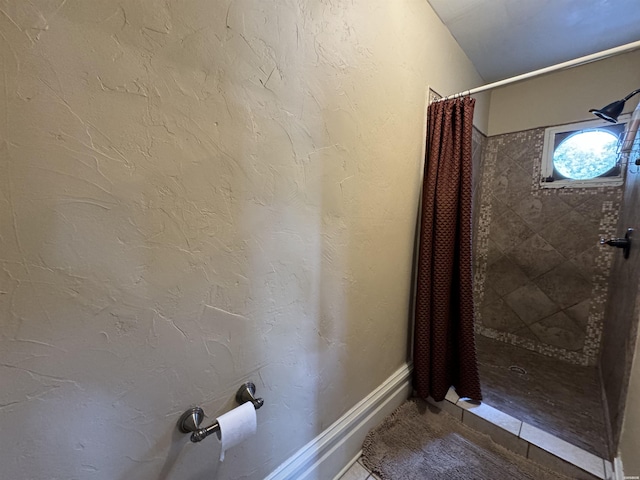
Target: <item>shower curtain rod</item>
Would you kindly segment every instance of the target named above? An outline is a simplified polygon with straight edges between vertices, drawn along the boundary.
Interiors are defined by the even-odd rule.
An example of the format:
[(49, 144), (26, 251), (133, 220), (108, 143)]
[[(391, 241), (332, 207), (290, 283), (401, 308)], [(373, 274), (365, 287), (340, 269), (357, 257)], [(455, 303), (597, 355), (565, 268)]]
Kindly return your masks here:
[(471, 95), (513, 83), (539, 76), (544, 74), (566, 69), (585, 64), (598, 60), (624, 53), (640, 48), (640, 40), (637, 41), (571, 60), (547, 67), (498, 81), (468, 90), (444, 97), (435, 101), (441, 101), (450, 98), (467, 95)]

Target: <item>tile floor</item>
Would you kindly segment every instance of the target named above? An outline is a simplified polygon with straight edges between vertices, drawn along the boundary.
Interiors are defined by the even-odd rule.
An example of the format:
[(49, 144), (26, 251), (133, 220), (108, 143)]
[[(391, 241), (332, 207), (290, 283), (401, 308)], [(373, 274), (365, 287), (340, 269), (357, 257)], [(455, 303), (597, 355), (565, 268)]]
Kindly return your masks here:
[(349, 469), (339, 480), (375, 480), (379, 478), (367, 470), (358, 459)]
[[(608, 458), (608, 447), (599, 376), (595, 367), (583, 367), (567, 363), (478, 335), (476, 339), (484, 403), (600, 457)], [(519, 373), (510, 369), (513, 365), (523, 368), (527, 373)]]

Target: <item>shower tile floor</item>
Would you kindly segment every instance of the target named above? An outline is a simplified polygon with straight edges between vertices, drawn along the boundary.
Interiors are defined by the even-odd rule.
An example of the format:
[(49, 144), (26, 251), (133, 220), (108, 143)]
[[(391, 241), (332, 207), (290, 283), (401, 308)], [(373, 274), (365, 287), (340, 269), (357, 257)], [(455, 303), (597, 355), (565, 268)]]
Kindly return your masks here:
[(516, 418), (539, 428), (600, 457), (609, 458), (599, 375), (596, 368), (574, 365), (518, 347), (477, 335), (476, 338), (483, 402)]

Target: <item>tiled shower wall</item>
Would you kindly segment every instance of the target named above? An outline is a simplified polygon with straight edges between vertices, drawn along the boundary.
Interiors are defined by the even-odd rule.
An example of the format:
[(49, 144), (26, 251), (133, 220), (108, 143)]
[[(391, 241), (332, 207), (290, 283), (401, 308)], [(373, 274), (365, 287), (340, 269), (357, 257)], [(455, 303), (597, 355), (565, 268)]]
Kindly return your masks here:
[[(640, 250), (633, 243), (628, 260), (619, 254), (615, 255), (611, 273), (610, 287), (606, 313), (607, 323), (603, 336), (600, 365), (611, 425), (613, 445), (613, 451), (616, 452), (622, 427), (623, 416), (627, 399), (631, 402), (635, 399), (633, 395), (627, 396), (629, 381), (638, 333), (638, 320), (640, 316), (640, 270), (638, 266), (640, 259)], [(618, 236), (622, 235), (629, 226), (637, 229), (632, 235), (632, 239), (638, 235), (637, 230), (640, 223), (640, 169), (631, 161), (627, 171), (627, 177), (618, 226)], [(639, 155), (632, 155), (632, 160), (640, 156)]]
[(473, 163), (481, 165), (480, 184), (477, 188), (476, 217), (474, 221), (476, 264), (475, 282), (476, 320), (477, 333), (577, 364), (592, 365), (596, 363), (602, 332), (609, 270), (614, 249), (599, 246), (598, 238), (614, 236), (623, 187), (560, 189), (540, 189), (539, 182), (545, 129), (541, 128), (486, 138), (481, 160)]

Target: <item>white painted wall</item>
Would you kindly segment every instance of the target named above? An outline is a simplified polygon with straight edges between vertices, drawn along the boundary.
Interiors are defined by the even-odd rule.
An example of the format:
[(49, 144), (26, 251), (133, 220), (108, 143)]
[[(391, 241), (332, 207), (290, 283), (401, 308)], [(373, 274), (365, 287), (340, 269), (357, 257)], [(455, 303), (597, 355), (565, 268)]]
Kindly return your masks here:
[[(640, 87), (640, 50), (635, 51), (565, 70), (495, 89), (491, 93), (488, 134), (492, 136), (500, 134), (569, 123), (596, 118), (588, 110), (592, 108), (600, 108), (612, 102), (623, 98), (629, 93)], [(639, 95), (629, 100), (625, 106), (625, 113), (632, 112), (638, 102)]]
[[(0, 461), (3, 478), (116, 480), (174, 478), (261, 479), (380, 384), (406, 360), (413, 238), (421, 173), (425, 85), (440, 91), (461, 91), (483, 82), (425, 0), (327, 0), (124, 1), (6, 0), (0, 3), (0, 364)], [(215, 438), (194, 446), (175, 430), (176, 418), (188, 407), (200, 403), (212, 418), (232, 408), (234, 391), (245, 380), (254, 380), (266, 404), (258, 413), (258, 434), (219, 463)], [(478, 126), (486, 132), (486, 104), (478, 103)]]

